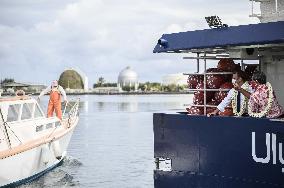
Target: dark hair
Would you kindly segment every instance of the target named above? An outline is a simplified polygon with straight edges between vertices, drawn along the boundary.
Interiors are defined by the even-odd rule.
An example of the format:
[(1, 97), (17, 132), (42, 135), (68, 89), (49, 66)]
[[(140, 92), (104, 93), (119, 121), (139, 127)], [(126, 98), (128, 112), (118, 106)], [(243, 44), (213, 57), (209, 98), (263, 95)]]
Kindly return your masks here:
[(255, 72), (252, 77), (252, 80), (258, 81), (260, 84), (265, 84), (266, 82), (266, 75), (262, 72)]
[(247, 73), (241, 70), (237, 70), (233, 72), (233, 74), (237, 74), (239, 78), (240, 76), (244, 82), (247, 81), (249, 81), (249, 77)]

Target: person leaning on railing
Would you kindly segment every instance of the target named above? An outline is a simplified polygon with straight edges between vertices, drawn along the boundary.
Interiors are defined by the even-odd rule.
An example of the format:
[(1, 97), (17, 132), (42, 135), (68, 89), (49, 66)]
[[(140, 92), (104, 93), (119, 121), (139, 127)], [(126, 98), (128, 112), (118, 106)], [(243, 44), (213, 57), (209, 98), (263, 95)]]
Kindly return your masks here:
[(224, 112), (226, 107), (232, 102), (232, 106), (234, 114), (238, 116), (241, 116), (247, 113), (247, 109), (248, 95), (254, 91), (252, 89), (248, 82), (249, 78), (247, 74), (243, 71), (239, 70), (233, 73), (232, 83), (234, 84), (234, 88), (233, 88), (229, 91), (227, 95), (212, 113), (209, 113), (208, 116), (212, 116), (217, 115), (220, 111)]

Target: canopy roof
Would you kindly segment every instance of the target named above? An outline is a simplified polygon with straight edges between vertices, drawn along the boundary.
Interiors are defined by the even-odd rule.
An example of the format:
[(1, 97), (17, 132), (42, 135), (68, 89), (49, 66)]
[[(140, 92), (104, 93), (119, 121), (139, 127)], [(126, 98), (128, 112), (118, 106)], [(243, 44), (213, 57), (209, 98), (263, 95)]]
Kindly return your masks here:
[(276, 46), (280, 44), (281, 46), (284, 45), (284, 21), (277, 22), (264, 23), (245, 25), (226, 27), (210, 29), (191, 31), (178, 33), (168, 34), (163, 34), (159, 40), (153, 51), (154, 53), (167, 52), (175, 52), (192, 51), (190, 52), (198, 51), (202, 51), (202, 49), (224, 49), (230, 47), (260, 45), (260, 47), (264, 45)]

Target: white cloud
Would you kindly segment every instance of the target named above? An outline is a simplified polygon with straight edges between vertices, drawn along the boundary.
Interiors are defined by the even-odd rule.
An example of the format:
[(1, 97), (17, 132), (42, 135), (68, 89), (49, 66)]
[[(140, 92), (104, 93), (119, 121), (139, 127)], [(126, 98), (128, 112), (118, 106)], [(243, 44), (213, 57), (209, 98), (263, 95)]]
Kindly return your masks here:
[(61, 1), (51, 0), (30, 0), (26, 1), (16, 0), (1, 0), (0, 5), (0, 37), (1, 41), (0, 48), (0, 78), (13, 77), (19, 81), (28, 81), (46, 83), (58, 77), (65, 68), (72, 67), (79, 67), (89, 78), (90, 84), (95, 83), (99, 76), (103, 76), (108, 81), (115, 81), (120, 70), (129, 65), (138, 72), (141, 81), (160, 81), (164, 74), (179, 72), (187, 72), (196, 68), (189, 63), (183, 63), (182, 55), (164, 54), (152, 54), (153, 49), (157, 41), (163, 33), (168, 33), (207, 28), (204, 16), (218, 14), (224, 22), (230, 25), (244, 24), (256, 21), (248, 19), (249, 9), (249, 3), (232, 1), (217, 0), (211, 1), (210, 10), (201, 4), (209, 2), (193, 0), (189, 1), (182, 0), (178, 1), (162, 0), (153, 1), (147, 0), (140, 1), (126, 0), (119, 1), (111, 0), (65, 0)]

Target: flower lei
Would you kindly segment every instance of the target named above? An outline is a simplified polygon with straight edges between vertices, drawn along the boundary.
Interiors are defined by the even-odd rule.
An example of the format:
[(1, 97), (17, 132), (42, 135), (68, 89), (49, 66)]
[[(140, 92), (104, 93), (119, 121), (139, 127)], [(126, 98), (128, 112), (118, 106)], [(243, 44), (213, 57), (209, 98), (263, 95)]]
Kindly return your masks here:
[[(238, 91), (236, 90), (235, 89), (232, 97), (232, 106), (234, 115), (238, 116), (242, 116), (245, 111), (246, 107), (247, 107), (248, 99), (245, 97), (241, 104), (239, 113), (237, 110), (237, 99)], [(248, 82), (245, 82), (242, 87), (243, 89), (247, 91), (249, 87), (249, 86)]]
[(252, 117), (260, 118), (266, 116), (271, 109), (273, 100), (273, 90), (271, 85), (268, 81), (266, 85), (268, 87), (269, 95), (268, 101), (267, 105), (264, 110), (258, 113), (254, 113), (252, 110), (250, 105), (248, 105), (248, 114)]

